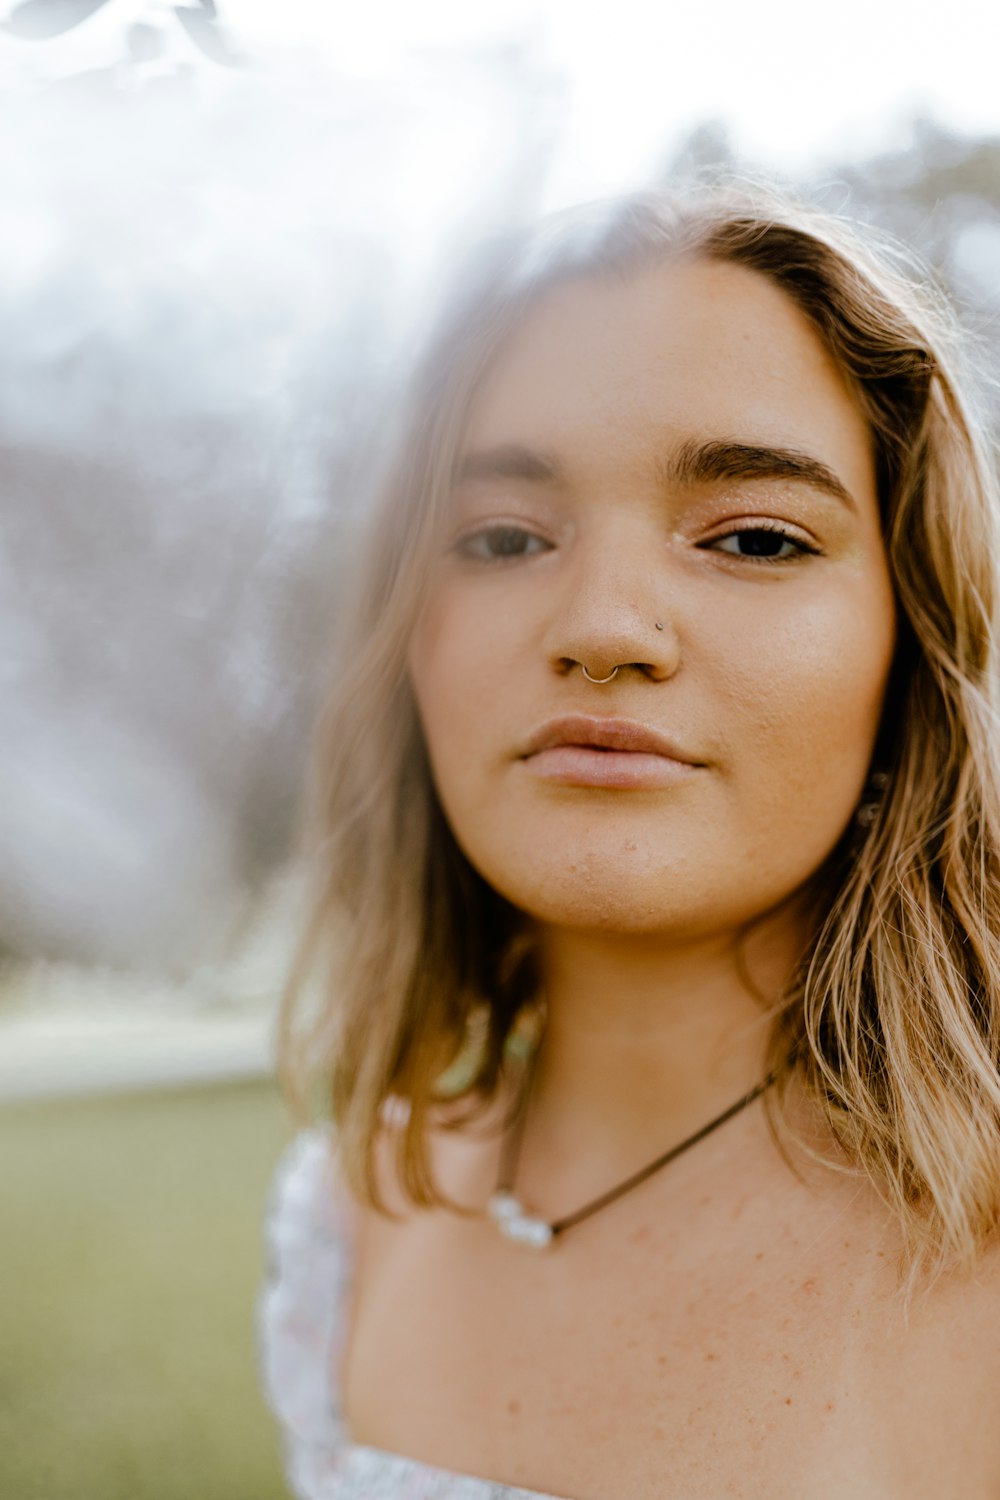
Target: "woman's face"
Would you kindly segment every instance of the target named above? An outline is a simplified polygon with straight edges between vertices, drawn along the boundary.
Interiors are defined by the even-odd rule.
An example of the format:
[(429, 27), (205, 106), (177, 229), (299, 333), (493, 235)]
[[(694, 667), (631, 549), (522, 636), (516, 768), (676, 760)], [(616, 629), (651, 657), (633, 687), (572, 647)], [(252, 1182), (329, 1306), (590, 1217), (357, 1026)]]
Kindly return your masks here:
[(643, 270), (625, 281), (579, 279), (549, 293), (497, 356), (470, 409), (450, 528), (412, 644), (409, 667), (439, 796), (459, 845), (487, 881), (518, 907), (547, 923), (613, 931), (700, 936), (763, 914), (808, 882), (849, 823), (866, 778), (895, 643), (894, 601), (879, 526), (871, 437), (866, 421), (812, 324), (781, 290), (757, 273), (729, 263), (686, 259)]

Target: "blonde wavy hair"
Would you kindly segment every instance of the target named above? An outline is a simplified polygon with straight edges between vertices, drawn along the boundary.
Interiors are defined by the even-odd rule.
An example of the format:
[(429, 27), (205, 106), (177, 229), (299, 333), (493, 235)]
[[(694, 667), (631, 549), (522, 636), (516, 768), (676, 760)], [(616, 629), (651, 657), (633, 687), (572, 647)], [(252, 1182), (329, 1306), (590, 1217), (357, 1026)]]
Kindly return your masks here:
[[(964, 341), (947, 301), (900, 247), (772, 189), (743, 184), (702, 185), (680, 192), (641, 194), (567, 210), (488, 248), (459, 276), (402, 405), (376, 502), (367, 510), (359, 552), (352, 549), (329, 697), (320, 721), (304, 832), (315, 891), (285, 996), (280, 1040), (284, 1072), (301, 1104), (318, 1079), (334, 1122), (346, 1181), (361, 1199), (382, 1208), (375, 1158), (387, 1100), (407, 1101), (396, 1160), (401, 1186), (416, 1205), (442, 1204), (427, 1155), (429, 1118), (446, 1091), (474, 1112), (497, 1095), (515, 1022), (537, 991), (538, 977), (524, 918), (484, 882), (457, 847), (434, 791), (406, 669), (406, 654), (447, 503), (469, 404), (497, 351), (548, 289), (571, 278), (626, 277), (650, 263), (684, 254), (737, 263), (771, 279), (812, 320), (867, 416), (873, 438), (884, 541), (897, 604), (898, 640), (871, 770), (884, 791), (815, 872), (816, 936), (772, 1015), (773, 1063), (794, 1056), (797, 1075), (851, 1161), (868, 1172), (901, 1226), (909, 1264), (973, 1263), (1000, 1223), (1000, 724), (997, 635), (1000, 510), (984, 418), (971, 413), (957, 368)], [(772, 1124), (783, 1100), (780, 1086), (771, 1097)]]

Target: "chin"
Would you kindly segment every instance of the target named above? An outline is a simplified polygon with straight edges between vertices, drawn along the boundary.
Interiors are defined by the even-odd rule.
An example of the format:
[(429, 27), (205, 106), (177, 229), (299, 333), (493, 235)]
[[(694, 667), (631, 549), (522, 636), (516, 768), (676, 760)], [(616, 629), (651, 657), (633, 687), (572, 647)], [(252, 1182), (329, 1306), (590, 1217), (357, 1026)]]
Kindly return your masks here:
[(540, 923), (581, 931), (693, 938), (732, 930), (773, 911), (808, 883), (830, 850), (832, 837), (839, 829), (770, 824), (739, 839), (706, 823), (679, 819), (667, 830), (653, 820), (633, 818), (610, 823), (592, 817), (552, 826), (544, 816), (535, 816), (532, 841), (515, 835), (524, 820), (489, 818), (461, 830), (460, 847), (484, 880), (511, 904)]
[(483, 878), (511, 904), (539, 923), (571, 930), (627, 936), (660, 936), (693, 939), (731, 931), (774, 911), (809, 882), (812, 866), (769, 865), (761, 848), (711, 852), (704, 840), (694, 849), (677, 841), (666, 859), (662, 850), (642, 846), (641, 837), (626, 848), (617, 839), (613, 848), (590, 845), (574, 853), (572, 847), (489, 850), (465, 850)]
[(640, 936), (680, 931), (690, 935), (701, 928), (712, 930), (726, 918), (726, 910), (700, 880), (693, 880), (690, 872), (659, 869), (653, 878), (648, 870), (626, 869), (590, 856), (552, 869), (535, 864), (530, 871), (481, 867), (481, 873), (510, 903), (541, 924), (577, 930)]

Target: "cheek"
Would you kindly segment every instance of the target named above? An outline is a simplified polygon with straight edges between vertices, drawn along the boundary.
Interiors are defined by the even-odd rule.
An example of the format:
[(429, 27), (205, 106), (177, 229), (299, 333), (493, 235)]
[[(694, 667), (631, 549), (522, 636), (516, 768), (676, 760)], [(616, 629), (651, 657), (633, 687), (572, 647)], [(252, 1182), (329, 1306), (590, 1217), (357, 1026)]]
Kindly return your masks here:
[(428, 603), (415, 629), (407, 660), (410, 680), (429, 753), (441, 792), (463, 766), (468, 773), (474, 763), (471, 754), (493, 700), (494, 689), (491, 673), (496, 644), (479, 613), (461, 609), (461, 601), (447, 595)]
[[(745, 725), (744, 749), (753, 752), (742, 761), (748, 775), (759, 776), (769, 802), (790, 801), (801, 811), (811, 808), (816, 818), (834, 823), (847, 819), (863, 784), (877, 732), (896, 640), (894, 603), (888, 579), (880, 574), (806, 605), (786, 622), (769, 621), (761, 631), (745, 630), (739, 644), (742, 672), (729, 676), (727, 689), (733, 722)], [(740, 744), (735, 744), (734, 766), (741, 764)]]

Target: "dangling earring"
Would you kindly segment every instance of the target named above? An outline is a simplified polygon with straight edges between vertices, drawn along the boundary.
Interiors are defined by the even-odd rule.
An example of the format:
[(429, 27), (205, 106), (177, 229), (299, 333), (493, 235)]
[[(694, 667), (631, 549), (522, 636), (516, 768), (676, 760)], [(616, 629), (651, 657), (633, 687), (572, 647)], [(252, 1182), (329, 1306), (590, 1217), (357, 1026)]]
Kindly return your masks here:
[(876, 771), (870, 775), (861, 799), (855, 812), (854, 821), (860, 831), (867, 830), (875, 821), (889, 782), (888, 772)]

